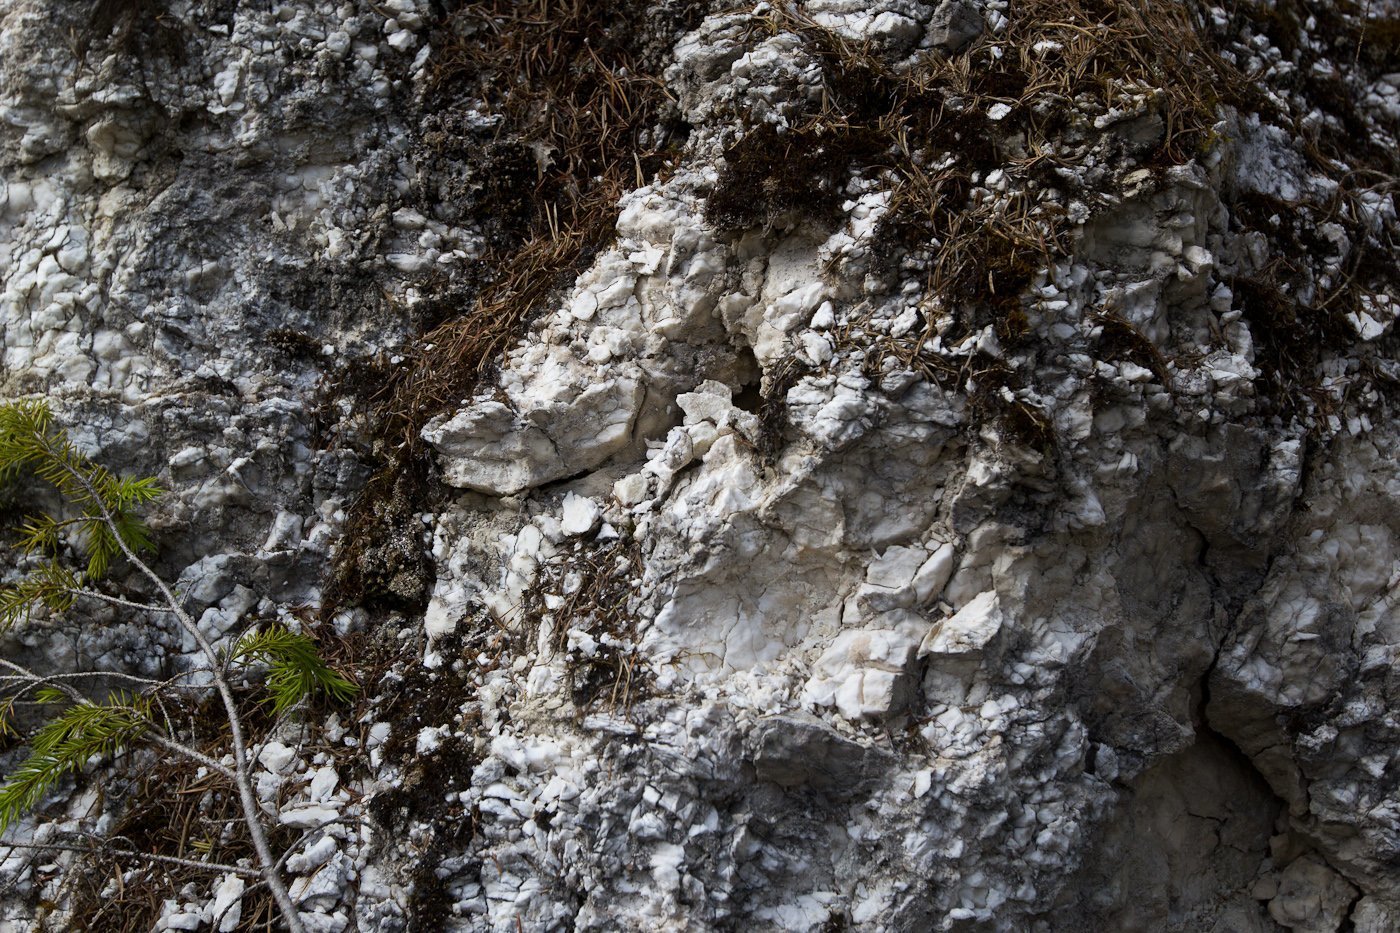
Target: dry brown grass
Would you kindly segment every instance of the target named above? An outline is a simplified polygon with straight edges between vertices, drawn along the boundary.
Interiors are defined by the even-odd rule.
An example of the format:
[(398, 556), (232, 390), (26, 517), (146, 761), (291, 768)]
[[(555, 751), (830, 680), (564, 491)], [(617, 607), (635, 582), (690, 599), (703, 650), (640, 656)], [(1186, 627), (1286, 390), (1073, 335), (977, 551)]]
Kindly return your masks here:
[[(385, 534), (403, 534), (417, 509), (380, 501), (401, 491), (397, 476), (422, 473), (427, 454), (419, 432), (432, 417), (456, 407), (481, 385), (551, 297), (567, 285), (614, 236), (620, 196), (662, 174), (676, 154), (669, 95), (654, 70), (658, 5), (636, 0), (481, 0), (459, 6), (438, 25), (425, 113), (482, 105), (501, 118), (496, 138), (507, 161), (492, 165), (503, 177), (491, 183), (472, 213), (479, 218), (501, 217), (487, 253), (470, 271), (467, 283), (445, 283), (429, 298), (439, 321), (405, 350), (407, 361), (389, 374), (368, 402), (373, 430), (380, 440), (379, 473), (353, 505), (337, 555), (328, 612), (345, 603), (406, 605), (396, 593), (382, 594), (361, 584), (366, 575), (393, 578), (394, 570), (372, 552)], [(424, 146), (450, 145), (451, 121), (438, 121)], [(428, 493), (421, 483), (405, 500), (420, 504)], [(704, 4), (694, 4), (690, 17), (702, 13)]]
[[(1341, 315), (1356, 309), (1364, 290), (1399, 293), (1392, 249), (1361, 228), (1357, 189), (1396, 184), (1400, 154), (1373, 141), (1368, 118), (1357, 109), (1357, 89), (1397, 59), (1384, 42), (1399, 31), (1390, 20), (1368, 20), (1357, 3), (1316, 4), (1303, 0), (1230, 4), (1231, 25), (1222, 35), (1189, 0), (1012, 0), (1005, 30), (982, 36), (954, 55), (930, 54), (902, 71), (893, 68), (872, 49), (843, 39), (796, 12), (777, 10), (763, 24), (770, 33), (798, 31), (824, 67), (823, 100), (787, 133), (753, 132), (731, 148), (711, 219), (734, 227), (771, 226), (776, 220), (822, 222), (835, 215), (842, 183), (854, 173), (879, 178), (893, 193), (876, 252), (925, 259), (924, 326), (900, 338), (885, 337), (856, 319), (847, 329), (847, 341), (867, 349), (867, 369), (875, 375), (892, 355), (900, 366), (962, 389), (972, 380), (983, 411), (1024, 435), (1043, 435), (1003, 392), (982, 393), (983, 385), (1017, 392), (1018, 377), (985, 356), (954, 362), (926, 348), (936, 329), (946, 346), (990, 324), (1005, 348), (1032, 351), (1034, 329), (1025, 293), (1038, 276), (1071, 253), (1073, 228), (1062, 207), (1073, 196), (1094, 208), (1113, 202), (1101, 179), (1079, 191), (1073, 173), (1091, 151), (1117, 175), (1142, 167), (1156, 172), (1203, 155), (1217, 143), (1215, 126), (1228, 106), (1293, 130), (1314, 168), (1339, 182), (1338, 194), (1326, 204), (1282, 205), (1285, 224), (1266, 229), (1248, 195), (1224, 192), (1239, 229), (1262, 229), (1278, 247), (1270, 271), (1240, 283), (1237, 293), (1260, 346), (1265, 403), (1289, 415), (1314, 405), (1320, 358), (1356, 341)], [(1247, 28), (1268, 35), (1298, 67), (1270, 85), (1296, 94), (1298, 112), (1286, 112), (1261, 91), (1260, 74), (1245, 74), (1221, 52)], [(1162, 351), (1105, 307), (1092, 312), (1101, 353), (1143, 365), (1170, 388), (1167, 360)], [(1345, 227), (1355, 247), (1339, 277), (1309, 307), (1298, 304), (1327, 248), (1315, 232), (1328, 221)], [(1093, 121), (1158, 120), (1156, 142), (1127, 150)], [(1311, 15), (1322, 53), (1298, 42), (1298, 32)], [(1311, 68), (1326, 55), (1354, 72), (1349, 77)], [(810, 162), (822, 165), (815, 179), (780, 174)], [(984, 183), (994, 169), (1006, 176), (1005, 192), (991, 192)], [(1301, 119), (1315, 106), (1330, 117), (1316, 126)], [(778, 178), (753, 170), (765, 161), (777, 167)], [(993, 104), (1007, 111), (999, 122), (987, 118)]]
[[(1052, 190), (1067, 183), (1052, 170), (1070, 166), (1102, 134), (1087, 123), (1118, 108), (1161, 119), (1160, 141), (1138, 161), (1153, 168), (1183, 163), (1202, 153), (1211, 140), (1222, 91), (1240, 80), (1210, 49), (1184, 3), (1170, 2), (1140, 6), (1121, 0), (1028, 0), (1011, 5), (1007, 29), (995, 35), (986, 34), (955, 55), (930, 55), (903, 74), (894, 74), (870, 53), (822, 30), (813, 43), (825, 59), (828, 77), (824, 108), (813, 121), (834, 126), (865, 125), (885, 139), (895, 183), (890, 224), (902, 226), (903, 239), (936, 244), (927, 292), (954, 308), (974, 303), (997, 311), (1000, 336), (1013, 341), (1025, 333), (1024, 323), (1015, 320), (1021, 294), (1035, 273), (1067, 254), (1070, 227)], [(1000, 195), (979, 186), (994, 169), (1006, 175), (1006, 193)], [(991, 121), (986, 114), (994, 104), (1010, 109), (1000, 121)], [(809, 32), (820, 28), (800, 20), (795, 26)]]
[(548, 153), (548, 165), (529, 166), (537, 181), (526, 196), (524, 238), (495, 250), (481, 261), (491, 279), (470, 306), (422, 336), (411, 358), (377, 398), (397, 442), (415, 450), (421, 443), (417, 433), (430, 417), (460, 402), (518, 338), (545, 300), (568, 283), (613, 236), (620, 196), (660, 172), (670, 149), (664, 135), (642, 136), (662, 123), (668, 95), (661, 80), (640, 65), (636, 36), (628, 35), (617, 20), (641, 15), (627, 2), (600, 3), (587, 0), (492, 0), (466, 4), (452, 15), (451, 41), (434, 55), (429, 100), (481, 100), (502, 119), (501, 132), (526, 141), (535, 150)]
[[(166, 899), (181, 899), (180, 889), (192, 882), (206, 892), (220, 873), (113, 854), (113, 846), (154, 855), (227, 864), (257, 863), (233, 786), (220, 775), (198, 776), (186, 763), (159, 758), (134, 771), (123, 782), (120, 815), (109, 833), (65, 873), (65, 886), (72, 905), (70, 929), (104, 933), (145, 933), (155, 926)], [(266, 887), (254, 881), (247, 886), (238, 931), (272, 930), (280, 927), (278, 908)], [(198, 746), (202, 752), (217, 758), (229, 747), (227, 734), (210, 734)], [(284, 828), (270, 833), (274, 848), (279, 851), (295, 841), (295, 833)], [(185, 714), (211, 724), (218, 718), (192, 706)], [(271, 723), (256, 714), (249, 719), (263, 735)]]
[[(1137, 110), (1162, 119), (1161, 141), (1140, 161), (1153, 166), (1185, 163), (1210, 142), (1222, 86), (1238, 78), (1209, 50), (1183, 3), (1160, 3), (1143, 10), (1125, 2), (1090, 3), (1032, 0), (1012, 5), (1006, 31), (982, 37), (954, 56), (930, 55), (905, 72), (896, 73), (873, 54), (792, 13), (773, 14), (770, 28), (802, 31), (825, 65), (823, 105), (793, 137), (857, 134), (881, 156), (859, 164), (889, 170), (895, 183), (892, 216), (911, 233), (938, 244), (929, 292), (954, 299), (1014, 297), (1032, 270), (1065, 253), (1067, 228), (1058, 204), (1041, 195), (1054, 179), (1051, 169), (1068, 165), (1099, 133), (1071, 116), (1106, 114), (1138, 94)], [(1003, 198), (976, 188), (993, 169), (1008, 176), (1008, 193)], [(1001, 121), (988, 120), (987, 110), (996, 103), (1011, 108)]]
[[(1023, 297), (1037, 276), (1070, 253), (1072, 229), (1063, 207), (1068, 180), (1055, 169), (1072, 167), (1107, 134), (1091, 124), (1098, 115), (1160, 120), (1159, 140), (1145, 151), (1125, 155), (1121, 171), (1143, 166), (1156, 170), (1189, 161), (1211, 146), (1219, 102), (1244, 80), (1214, 52), (1189, 4), (1172, 0), (1143, 5), (1121, 0), (1024, 0), (1012, 3), (1005, 31), (984, 35), (956, 54), (928, 54), (909, 68), (897, 71), (868, 46), (849, 42), (796, 11), (777, 8), (759, 24), (770, 33), (798, 32), (823, 66), (822, 100), (784, 134), (760, 124), (731, 147), (709, 208), (710, 220), (730, 230), (804, 221), (830, 224), (837, 216), (845, 181), (853, 173), (879, 177), (893, 190), (889, 211), (878, 233), (877, 253), (927, 257), (924, 326), (899, 339), (856, 325), (872, 374), (892, 355), (904, 367), (961, 388), (979, 375), (978, 408), (1001, 420), (1014, 433), (1044, 447), (1048, 433), (1026, 402), (1003, 403), (1002, 388), (1019, 389), (1015, 374), (985, 357), (954, 365), (924, 347), (938, 327), (948, 343), (990, 324), (1005, 347), (1025, 347), (1033, 332)], [(1004, 191), (990, 190), (985, 183), (993, 170), (1005, 176)], [(1134, 347), (1160, 376), (1166, 365)], [(988, 118), (994, 104), (1007, 111), (1000, 121)]]

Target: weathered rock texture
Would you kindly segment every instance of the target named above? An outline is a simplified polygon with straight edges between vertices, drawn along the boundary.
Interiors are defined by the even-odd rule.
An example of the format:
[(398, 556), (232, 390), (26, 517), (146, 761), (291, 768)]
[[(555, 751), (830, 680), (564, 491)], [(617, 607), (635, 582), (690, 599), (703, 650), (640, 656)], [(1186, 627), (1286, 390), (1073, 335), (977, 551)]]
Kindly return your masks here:
[[(563, 155), (509, 137), (511, 115), (427, 91), (442, 48), (495, 41), (488, 21), (425, 3), (139, 3), (77, 51), (67, 37), (91, 28), (83, 5), (11, 0), (0, 13), (0, 266), (6, 391), (45, 394), (104, 463), (162, 476), (161, 564), (222, 638), (254, 616), (311, 619), (334, 596), (321, 628), (358, 646), (363, 703), (266, 736), (261, 786), (292, 828), (344, 821), (302, 843), (287, 866), (316, 929), (1244, 930), (1391, 931), (1399, 921), (1400, 426), (1394, 411), (1397, 72), (1395, 5), (1315, 9), (1305, 2), (1187, 11), (1196, 67), (1220, 80), (1196, 135), (1179, 139), (1177, 86), (1117, 83), (1106, 97), (976, 82), (977, 69), (1018, 61), (1060, 76), (1076, 51), (1073, 30), (1020, 47), (1015, 3), (820, 0), (728, 13), (664, 2), (647, 14), (643, 53), (670, 96), (671, 163), (629, 180), (608, 242), (558, 278), (489, 372), (413, 426), (413, 468), (376, 429), (392, 374), (434, 350), (422, 335), (491, 285), (479, 263), (512, 234), (479, 169), (515, 141), (525, 190)], [(38, 662), (167, 671), (190, 647), (142, 625), (59, 634), (43, 626), (4, 646)], [(4, 927), (67, 924), (64, 879), (84, 864), (15, 850), (2, 862)], [(900, 81), (952, 62), (967, 69), (904, 115), (937, 114), (938, 134), (879, 133)], [(215, 923), (219, 881), (198, 876), (164, 894), (163, 927)], [(16, 830), (37, 839), (101, 815), (88, 782)], [(1005, 258), (1001, 231), (1023, 223), (1046, 248)], [(376, 468), (378, 497), (346, 536), (346, 509)], [(1075, 9), (1105, 35), (1127, 7)], [(938, 187), (933, 220), (916, 218), (923, 184)], [(328, 590), (335, 546), (353, 579)], [(455, 163), (442, 134), (471, 141)], [(965, 209), (969, 230), (937, 225)]]

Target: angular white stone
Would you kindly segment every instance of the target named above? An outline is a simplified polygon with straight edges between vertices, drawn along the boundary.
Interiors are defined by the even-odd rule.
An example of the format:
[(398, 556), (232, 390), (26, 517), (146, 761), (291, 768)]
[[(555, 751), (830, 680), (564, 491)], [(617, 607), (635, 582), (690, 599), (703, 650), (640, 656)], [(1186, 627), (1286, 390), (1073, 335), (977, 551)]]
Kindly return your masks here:
[(563, 505), (562, 530), (568, 535), (583, 535), (593, 530), (601, 514), (601, 507), (596, 499), (579, 496), (571, 492), (566, 495)]
[(931, 655), (972, 655), (982, 650), (1000, 630), (1003, 623), (1003, 616), (998, 597), (995, 591), (985, 591), (972, 599), (960, 610), (952, 616), (935, 625), (933, 629), (924, 639), (919, 648), (919, 658)]
[(296, 750), (280, 742), (272, 741), (265, 744), (258, 754), (258, 760), (267, 770), (277, 774), (283, 774), (288, 772), (297, 758)]
[(841, 715), (851, 720), (888, 715), (896, 705), (902, 680), (906, 677), (916, 644), (916, 638), (894, 630), (861, 630), (841, 633), (818, 661), (803, 691), (803, 702), (810, 706), (835, 706)]

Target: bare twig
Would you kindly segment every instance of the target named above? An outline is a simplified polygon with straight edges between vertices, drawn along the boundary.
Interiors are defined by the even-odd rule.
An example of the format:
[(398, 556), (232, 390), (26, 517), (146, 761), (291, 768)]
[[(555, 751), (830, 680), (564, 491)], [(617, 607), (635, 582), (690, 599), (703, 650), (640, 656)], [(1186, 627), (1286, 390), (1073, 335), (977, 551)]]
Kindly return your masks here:
[[(170, 586), (136, 554), (127, 542), (105, 501), (86, 476), (59, 457), (64, 470), (91, 499), (126, 560), (155, 586), (168, 608), (180, 625), (194, 640), (210, 668), (215, 687), (222, 701), (230, 730), (235, 765), (231, 776), (238, 790), (245, 821), (261, 866), (261, 875), (276, 901), (292, 933), (305, 933), (304, 925), (277, 868), (278, 861), (273, 855), (262, 819), (263, 813), (253, 788), (243, 723), (231, 687), (220, 666), (220, 655), (193, 618), (184, 610)], [(174, 742), (171, 751), (184, 748)]]
[(142, 611), (165, 614), (172, 613), (170, 608), (146, 604), (84, 588), (74, 588), (64, 591), (74, 596), (98, 600), (114, 605)]
[[(25, 683), (31, 687), (52, 686), (63, 691), (69, 698), (78, 703), (89, 702), (85, 696), (65, 681), (86, 677), (117, 676), (162, 687), (172, 681), (161, 682), (129, 675), (115, 674), (110, 676), (104, 672), (85, 672), (50, 675), (40, 675), (11, 661), (0, 659), (0, 667), (13, 671), (13, 674), (0, 680), (17, 680)], [(143, 736), (155, 744), (215, 771), (231, 780), (236, 780), (236, 773), (214, 759), (161, 733), (153, 725)]]
[(64, 851), (90, 855), (99, 850), (109, 855), (142, 859), (152, 862), (226, 873), (232, 873), (255, 879), (265, 880), (261, 871), (240, 866), (167, 856), (130, 849), (114, 847), (106, 843), (95, 840), (93, 845), (85, 846), (61, 843), (36, 843), (10, 842), (0, 843), (0, 849), (14, 849), (44, 851)]

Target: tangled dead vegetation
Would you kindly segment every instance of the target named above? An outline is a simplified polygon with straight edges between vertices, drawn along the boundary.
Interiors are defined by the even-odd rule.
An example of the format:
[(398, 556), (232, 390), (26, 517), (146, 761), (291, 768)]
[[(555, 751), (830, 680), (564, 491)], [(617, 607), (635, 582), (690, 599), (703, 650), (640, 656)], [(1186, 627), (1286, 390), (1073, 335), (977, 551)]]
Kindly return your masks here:
[[(71, 853), (75, 861), (58, 875), (60, 881), (47, 900), (61, 907), (66, 929), (110, 933), (143, 933), (156, 927), (171, 902), (190, 898), (190, 885), (203, 892), (225, 867), (256, 864), (256, 849), (240, 813), (238, 795), (221, 774), (195, 770), (179, 761), (135, 749), (86, 780), (97, 782), (89, 815), (114, 814), (110, 827), (101, 837), (82, 832), (56, 833), (46, 840), (61, 852)], [(191, 746), (215, 761), (228, 747), (231, 732), (215, 703), (171, 696), (164, 701), (164, 714), (193, 731)], [(298, 711), (305, 755), (323, 752), (346, 769), (364, 766), (357, 748), (363, 746), (368, 726), (362, 726), (357, 746), (325, 743), (318, 726), (331, 706), (323, 698), (310, 701)], [(251, 869), (241, 900), (237, 930), (270, 930), (282, 927), (276, 900)], [(246, 739), (256, 748), (271, 739), (287, 718), (269, 702), (243, 702), (242, 720)], [(367, 660), (353, 641), (322, 636), (326, 657), (342, 669), (362, 668)], [(268, 828), (268, 840), (276, 851), (291, 855), (316, 838), (316, 833), (282, 825)], [(294, 782), (285, 783), (270, 804), (280, 808), (298, 792)], [(309, 620), (310, 610), (302, 610), (303, 621)]]
[(613, 714), (627, 709), (638, 697), (644, 686), (644, 667), (639, 664), (635, 645), (638, 632), (637, 606), (643, 571), (643, 560), (636, 541), (626, 536), (603, 542), (576, 542), (566, 559), (547, 564), (521, 607), (521, 617), (549, 627), (553, 649), (564, 657), (569, 694), (579, 712), (598, 706)]
[[(1400, 295), (1394, 266), (1377, 260), (1392, 251), (1394, 231), (1368, 230), (1366, 197), (1392, 190), (1399, 172), (1395, 146), (1377, 142), (1374, 119), (1357, 110), (1361, 89), (1395, 64), (1395, 52), (1383, 42), (1395, 29), (1351, 2), (1320, 9), (1301, 0), (1274, 4), (1234, 3), (1227, 15), (1181, 0), (1140, 4), (1111, 0), (1028, 0), (1008, 4), (1005, 26), (953, 52), (933, 51), (896, 67), (870, 46), (852, 43), (790, 7), (776, 8), (756, 26), (771, 34), (798, 33), (823, 70), (820, 103), (808, 106), (785, 132), (758, 121), (731, 147), (708, 209), (711, 222), (732, 230), (811, 224), (833, 227), (850, 178), (872, 179), (891, 196), (872, 249), (889, 281), (922, 269), (921, 325), (897, 337), (856, 326), (871, 375), (881, 373), (892, 356), (900, 366), (972, 394), (975, 410), (1040, 448), (1054, 437), (1033, 406), (1007, 400), (1023, 388), (1021, 375), (985, 353), (952, 361), (940, 350), (991, 326), (1002, 348), (1035, 354), (1036, 322), (1028, 294), (1072, 254), (1076, 227), (1119, 200), (1131, 172), (1159, 181), (1168, 169), (1208, 157), (1224, 139), (1230, 113), (1255, 114), (1306, 139), (1311, 166), (1336, 184), (1324, 202), (1264, 203), (1256, 192), (1226, 190), (1234, 232), (1260, 231), (1277, 247), (1268, 263), (1231, 283), (1259, 344), (1264, 413), (1309, 419), (1336, 407), (1320, 404), (1321, 360), (1357, 340), (1350, 324), (1376, 295)], [(1145, 367), (1164, 387), (1171, 388), (1171, 348), (1157, 346), (1106, 305), (1093, 315), (1100, 353)], [(1261, 67), (1246, 54), (1254, 36), (1268, 37), (1292, 61), (1283, 96), (1264, 96)], [(1330, 223), (1345, 230), (1345, 249), (1318, 234)]]
[[(121, 815), (101, 843), (73, 839), (84, 850), (80, 866), (65, 870), (60, 902), (71, 896), (73, 929), (106, 933), (143, 933), (156, 927), (168, 899), (179, 899), (182, 889), (191, 882), (205, 886), (212, 876), (206, 871), (161, 858), (234, 864), (254, 858), (254, 851), (239, 818), (237, 800), (216, 774), (200, 776), (168, 761), (153, 761), (113, 788), (122, 795)], [(243, 898), (239, 929), (269, 929), (278, 926), (277, 906), (267, 889), (251, 884)], [(284, 827), (271, 833), (270, 841), (282, 852), (296, 843), (296, 834)], [(226, 737), (210, 739), (203, 751), (216, 754)], [(153, 856), (136, 860), (118, 853), (125, 849)], [(201, 720), (216, 718), (206, 712)]]
[[(1223, 88), (1241, 79), (1207, 47), (1184, 4), (1154, 4), (1144, 10), (1124, 2), (1068, 3), (1035, 0), (1012, 5), (1006, 30), (979, 38), (957, 54), (932, 53), (898, 72), (868, 48), (856, 46), (795, 12), (774, 12), (767, 20), (769, 30), (801, 33), (824, 67), (821, 106), (782, 139), (780, 156), (771, 130), (751, 133), (735, 146), (711, 206), (713, 220), (725, 226), (747, 225), (755, 218), (735, 215), (730, 204), (768, 205), (761, 187), (746, 175), (755, 147), (769, 151), (770, 165), (788, 167), (792, 158), (820, 147), (827, 174), (840, 169), (884, 173), (894, 186), (885, 235), (907, 246), (934, 247), (927, 292), (954, 305), (990, 305), (1007, 312), (1035, 271), (1065, 253), (1067, 230), (1060, 189), (1076, 182), (1070, 171), (1104, 135), (1101, 124), (1143, 118), (1162, 124), (1155, 140), (1118, 168), (1123, 175), (1136, 164), (1158, 167), (1183, 163), (1200, 154), (1211, 139)], [(1000, 172), (1006, 183), (987, 188), (990, 173)]]
[(671, 100), (648, 55), (647, 30), (653, 20), (645, 5), (625, 0), (602, 4), (573, 0), (535, 0), (526, 4), (496, 0), (463, 5), (442, 27), (447, 43), (434, 55), (427, 108), (483, 106), (496, 123), (486, 144), (449, 117), (431, 117), (422, 143), (424, 160), (439, 167), (445, 149), (470, 157), (485, 149), (486, 166), (464, 181), (466, 190), (442, 190), (442, 179), (423, 194), (435, 202), (454, 193), (491, 219), (490, 250), (478, 263), (477, 282), (448, 284), (432, 300), (446, 319), (424, 334), (418, 351), (384, 392), (382, 413), (394, 426), (396, 442), (417, 449), (419, 429), (431, 416), (462, 399), (517, 338), (544, 300), (570, 281), (613, 235), (620, 195), (654, 177), (676, 153), (686, 131), (669, 109)]
[[(1249, 47), (1265, 42), (1280, 51), (1279, 62), (1255, 62), (1250, 81), (1231, 103), (1287, 131), (1301, 143), (1309, 168), (1329, 184), (1291, 200), (1257, 190), (1228, 191), (1232, 230), (1243, 237), (1257, 236), (1274, 246), (1266, 260), (1229, 283), (1255, 338), (1263, 393), (1281, 417), (1327, 418), (1375, 387), (1396, 387), (1396, 373), (1373, 362), (1394, 358), (1394, 333), (1379, 345), (1371, 359), (1361, 363), (1365, 378), (1344, 378), (1341, 400), (1322, 388), (1324, 359), (1356, 343), (1357, 324), (1373, 314), (1381, 318), (1400, 296), (1400, 273), (1391, 259), (1399, 232), (1377, 209), (1400, 186), (1400, 123), (1377, 110), (1364, 112), (1358, 102), (1375, 79), (1400, 67), (1400, 20), (1370, 18), (1369, 7), (1350, 2), (1314, 5), (1298, 0), (1284, 0), (1274, 4), (1246, 3), (1233, 6), (1223, 31), (1236, 39), (1231, 53), (1242, 59)], [(1265, 73), (1272, 91), (1267, 97), (1260, 90)]]
[[(1270, 261), (1230, 282), (1259, 343), (1265, 413), (1308, 418), (1320, 413), (1320, 361), (1353, 340), (1346, 318), (1364, 313), (1374, 295), (1398, 292), (1383, 232), (1368, 228), (1365, 195), (1395, 183), (1395, 147), (1373, 141), (1371, 117), (1357, 109), (1358, 88), (1396, 63), (1385, 42), (1395, 27), (1349, 2), (1318, 10), (1303, 0), (1234, 4), (1224, 13), (1187, 0), (1135, 4), (1122, 0), (1026, 0), (1007, 5), (1004, 24), (952, 52), (936, 50), (894, 66), (873, 47), (844, 39), (788, 4), (752, 18), (750, 40), (795, 33), (822, 71), (821, 95), (782, 127), (744, 114), (705, 209), (720, 230), (771, 230), (803, 223), (829, 228), (839, 221), (851, 178), (866, 179), (890, 194), (876, 233), (874, 273), (888, 281), (922, 276), (919, 325), (897, 336), (847, 324), (843, 339), (863, 345), (868, 372), (880, 374), (889, 361), (974, 396), (974, 410), (1043, 448), (1052, 437), (1032, 403), (1006, 400), (1033, 390), (1022, 373), (983, 353), (953, 359), (942, 350), (991, 327), (1002, 348), (1035, 356), (1038, 319), (1028, 295), (1070, 257), (1081, 225), (1123, 200), (1127, 176), (1145, 174), (1148, 190), (1172, 168), (1213, 156), (1230, 130), (1229, 113), (1252, 115), (1302, 136), (1313, 167), (1337, 183), (1328, 201), (1263, 204), (1256, 192), (1225, 191), (1234, 234), (1260, 232), (1281, 246)], [(611, 239), (620, 195), (666, 171), (688, 134), (658, 76), (669, 40), (703, 16), (706, 4), (493, 0), (462, 5), (437, 24), (422, 134), (415, 149), (417, 206), (445, 221), (480, 218), (487, 251), (464, 270), (429, 281), (416, 308), (428, 327), (401, 365), (386, 367), (377, 392), (365, 403), (378, 443), (379, 476), (350, 511), (329, 601), (411, 608), (426, 598), (413, 556), (386, 554), (376, 541), (407, 539), (431, 483), (405, 492), (395, 475), (423, 475), (427, 458), (419, 434), (425, 422), (476, 392), (542, 307)], [(1144, 367), (1169, 389), (1177, 347), (1155, 344), (1106, 305), (1093, 314), (1097, 350)], [(1257, 36), (1280, 48), (1292, 69), (1264, 95), (1260, 63), (1249, 57)], [(1331, 222), (1343, 227), (1350, 245), (1322, 275), (1308, 257), (1328, 255), (1315, 233)]]
[[(400, 595), (357, 585), (376, 535), (384, 529), (382, 494), (395, 494), (395, 474), (421, 471), (427, 457), (418, 434), (429, 419), (461, 401), (480, 385), (550, 297), (568, 284), (613, 236), (621, 194), (658, 176), (677, 155), (687, 133), (658, 74), (671, 40), (705, 14), (704, 3), (561, 0), (485, 0), (461, 5), (438, 22), (424, 105), (425, 123), (415, 154), (420, 169), (416, 193), (424, 210), (447, 219), (485, 218), (488, 250), (463, 274), (430, 282), (419, 310), (430, 326), (369, 402), (380, 449), (380, 475), (353, 506), (338, 554), (333, 586), (347, 602), (404, 604)], [(394, 578), (392, 567), (376, 575)]]
[[(732, 146), (708, 208), (710, 221), (730, 230), (805, 222), (832, 225), (852, 175), (877, 178), (891, 190), (889, 209), (877, 231), (877, 255), (904, 257), (904, 267), (882, 269), (890, 278), (911, 268), (925, 268), (922, 326), (899, 338), (879, 337), (866, 365), (875, 374), (892, 355), (904, 367), (963, 389), (979, 373), (975, 407), (1040, 448), (1053, 436), (1031, 405), (1000, 401), (1019, 386), (1019, 377), (1004, 365), (981, 355), (955, 367), (928, 346), (936, 334), (950, 344), (991, 324), (1005, 347), (1025, 347), (1033, 331), (1024, 303), (1030, 285), (1069, 253), (1072, 228), (1085, 219), (1067, 215), (1068, 199), (1082, 198), (1095, 207), (1108, 203), (1094, 189), (1114, 189), (1117, 177), (1099, 177), (1090, 186), (1076, 173), (1090, 153), (1117, 157), (1114, 176), (1145, 166), (1155, 171), (1199, 157), (1215, 139), (1219, 102), (1244, 79), (1212, 50), (1199, 19), (1186, 4), (1032, 0), (1011, 5), (1005, 30), (981, 37), (954, 54), (932, 51), (907, 67), (892, 67), (870, 47), (851, 43), (793, 9), (776, 9), (760, 22), (769, 33), (797, 32), (822, 65), (821, 100), (784, 133), (759, 123)], [(1126, 121), (1146, 122), (1151, 142), (1131, 150), (1105, 154), (1106, 127)], [(1166, 374), (1159, 354), (1151, 360), (1154, 374)]]

